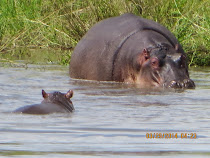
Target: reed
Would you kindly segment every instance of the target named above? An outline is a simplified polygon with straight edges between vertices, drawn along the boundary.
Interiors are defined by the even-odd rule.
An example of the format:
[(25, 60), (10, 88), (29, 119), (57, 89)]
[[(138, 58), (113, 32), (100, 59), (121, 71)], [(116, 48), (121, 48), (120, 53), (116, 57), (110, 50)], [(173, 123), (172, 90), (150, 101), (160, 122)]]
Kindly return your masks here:
[(172, 1), (164, 0), (100, 0), (35, 0), (31, 1), (11, 0), (1, 0), (0, 7), (0, 59), (4, 59), (4, 54), (12, 52), (10, 56), (14, 55), (14, 50), (18, 48), (40, 48), (68, 50), (70, 51), (61, 53), (59, 63), (64, 64), (68, 64), (71, 56), (71, 52), (77, 43), (88, 30), (92, 26), (99, 21), (109, 17), (116, 16), (129, 12), (155, 21), (165, 26), (178, 38), (189, 58), (189, 65), (206, 65), (210, 66), (210, 46), (209, 42), (210, 28), (210, 11), (209, 0), (170, 0)]

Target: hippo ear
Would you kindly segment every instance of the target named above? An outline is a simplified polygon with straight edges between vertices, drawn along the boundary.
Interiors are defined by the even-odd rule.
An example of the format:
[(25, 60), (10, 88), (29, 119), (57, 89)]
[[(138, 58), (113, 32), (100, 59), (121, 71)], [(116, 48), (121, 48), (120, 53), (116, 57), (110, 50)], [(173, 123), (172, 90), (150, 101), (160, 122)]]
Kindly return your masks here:
[(144, 48), (143, 53), (145, 60), (149, 59), (150, 58), (150, 54), (148, 50), (146, 48), (145, 50)]
[(148, 50), (146, 49), (144, 49), (143, 52), (140, 53), (139, 57), (139, 61), (140, 65), (141, 65), (150, 58), (150, 54)]
[(68, 99), (72, 98), (73, 94), (73, 91), (71, 90), (69, 90), (65, 95), (66, 98)]
[(42, 89), (42, 94), (43, 98), (48, 98), (48, 94), (43, 90)]

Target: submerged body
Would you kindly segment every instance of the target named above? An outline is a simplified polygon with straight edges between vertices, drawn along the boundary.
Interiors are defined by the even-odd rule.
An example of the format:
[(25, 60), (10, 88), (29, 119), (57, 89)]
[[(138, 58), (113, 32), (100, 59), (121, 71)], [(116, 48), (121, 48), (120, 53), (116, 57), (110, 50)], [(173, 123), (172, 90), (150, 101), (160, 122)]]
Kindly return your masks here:
[(72, 55), (70, 65), (70, 77), (78, 79), (83, 79), (103, 81), (113, 81), (133, 83), (138, 84), (143, 87), (161, 87), (184, 88), (194, 88), (195, 86), (194, 82), (189, 77), (186, 56), (180, 44), (170, 31), (156, 22), (139, 17), (132, 14), (124, 14), (124, 15), (107, 19), (100, 22), (92, 27), (77, 45)]
[(42, 104), (35, 104), (22, 107), (19, 108), (14, 111), (16, 113), (34, 114), (42, 114), (59, 113), (65, 113), (72, 112), (74, 109), (74, 107), (70, 99), (73, 95), (73, 91), (71, 90), (70, 90), (65, 94), (60, 92), (46, 93), (43, 89), (42, 91), (42, 95), (44, 99), (41, 103)]

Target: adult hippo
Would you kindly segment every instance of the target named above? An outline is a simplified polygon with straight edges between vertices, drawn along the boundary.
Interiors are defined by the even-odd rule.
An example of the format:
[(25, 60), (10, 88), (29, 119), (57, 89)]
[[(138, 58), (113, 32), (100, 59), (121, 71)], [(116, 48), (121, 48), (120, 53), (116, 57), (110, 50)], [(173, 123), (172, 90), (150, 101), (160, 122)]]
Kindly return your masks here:
[(125, 14), (120, 16), (107, 19), (100, 22), (93, 26), (81, 40), (77, 45), (72, 55), (70, 65), (70, 77), (78, 79), (82, 79), (104, 81), (113, 81), (133, 83), (139, 84), (142, 87), (160, 87), (183, 88), (194, 88), (195, 86), (194, 82), (189, 77), (188, 68), (184, 51), (175, 36), (167, 29), (156, 22), (139, 17), (132, 14)]
[(72, 112), (74, 109), (74, 107), (70, 99), (73, 95), (73, 91), (71, 90), (70, 90), (65, 94), (60, 92), (46, 93), (43, 89), (42, 91), (42, 95), (44, 99), (41, 103), (41, 104), (28, 105), (28, 106), (21, 107), (15, 110), (14, 112), (17, 113), (34, 114), (41, 114), (58, 113), (65, 113)]

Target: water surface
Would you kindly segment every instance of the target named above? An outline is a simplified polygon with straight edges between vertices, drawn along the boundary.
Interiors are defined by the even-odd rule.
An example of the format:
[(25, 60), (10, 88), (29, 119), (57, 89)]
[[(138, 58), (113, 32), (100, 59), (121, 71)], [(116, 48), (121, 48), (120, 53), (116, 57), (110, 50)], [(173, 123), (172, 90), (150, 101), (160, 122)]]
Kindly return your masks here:
[[(195, 90), (175, 91), (165, 92), (167, 91), (145, 91), (134, 86), (125, 84), (74, 80), (70, 79), (68, 73), (68, 67), (64, 67), (56, 65), (24, 65), (15, 67), (5, 66), (0, 66), (0, 156), (11, 157), (59, 157), (139, 157), (137, 156), (148, 157), (161, 156), (170, 157), (210, 157), (210, 151), (210, 68), (204, 68), (194, 69), (190, 71), (191, 77), (195, 82), (197, 86)], [(71, 114), (30, 115), (18, 114), (10, 113), (15, 109), (24, 105), (28, 105), (42, 102), (41, 90), (43, 89), (47, 92), (60, 91), (64, 93), (71, 89), (75, 92), (72, 100), (76, 110)], [(146, 138), (147, 133), (176, 134), (178, 138)], [(196, 139), (186, 138), (181, 138), (185, 133), (189, 136), (196, 136)]]

